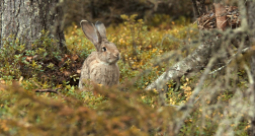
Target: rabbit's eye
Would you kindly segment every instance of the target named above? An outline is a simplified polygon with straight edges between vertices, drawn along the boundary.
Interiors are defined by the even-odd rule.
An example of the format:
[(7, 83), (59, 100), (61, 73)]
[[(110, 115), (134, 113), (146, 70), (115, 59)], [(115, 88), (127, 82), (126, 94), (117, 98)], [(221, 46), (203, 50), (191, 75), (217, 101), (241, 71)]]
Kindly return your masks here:
[(105, 52), (106, 50), (105, 46), (104, 48), (103, 46), (102, 51)]

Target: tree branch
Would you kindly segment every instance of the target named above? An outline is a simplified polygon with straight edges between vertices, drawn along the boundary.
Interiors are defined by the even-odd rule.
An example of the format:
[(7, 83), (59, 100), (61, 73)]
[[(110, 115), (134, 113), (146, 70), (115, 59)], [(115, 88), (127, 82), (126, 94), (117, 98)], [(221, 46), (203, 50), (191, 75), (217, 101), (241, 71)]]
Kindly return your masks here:
[[(171, 67), (159, 77), (152, 83), (146, 87), (146, 90), (151, 90), (153, 89), (160, 90), (162, 89), (164, 84), (170, 80), (178, 78), (189, 73), (198, 71), (199, 70), (204, 69), (207, 64), (208, 64), (208, 60), (210, 59), (214, 52), (217, 52), (214, 50), (217, 50), (221, 44), (220, 44), (216, 42), (215, 44), (207, 45), (203, 44), (198, 47), (193, 53), (181, 61), (178, 62)], [(244, 47), (243, 46), (242, 52), (245, 52), (249, 49)], [(227, 64), (230, 63), (231, 59), (230, 59)], [(233, 56), (235, 56), (241, 52), (238, 52), (238, 53)]]

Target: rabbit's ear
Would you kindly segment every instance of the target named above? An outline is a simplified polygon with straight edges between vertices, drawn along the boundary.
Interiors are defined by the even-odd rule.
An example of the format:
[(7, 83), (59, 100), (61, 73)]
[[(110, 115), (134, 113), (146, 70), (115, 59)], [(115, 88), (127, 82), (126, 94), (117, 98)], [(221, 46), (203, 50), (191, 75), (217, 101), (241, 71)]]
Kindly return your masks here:
[(93, 42), (92, 43), (96, 46), (99, 42), (100, 38), (99, 40), (99, 37), (97, 33), (97, 30), (96, 29), (92, 23), (86, 20), (82, 20), (80, 23), (81, 26), (84, 33), (89, 40)]
[(103, 23), (99, 21), (98, 20), (95, 24), (96, 27), (98, 32), (99, 32), (100, 36), (102, 39), (103, 40), (107, 40), (106, 33), (106, 29)]

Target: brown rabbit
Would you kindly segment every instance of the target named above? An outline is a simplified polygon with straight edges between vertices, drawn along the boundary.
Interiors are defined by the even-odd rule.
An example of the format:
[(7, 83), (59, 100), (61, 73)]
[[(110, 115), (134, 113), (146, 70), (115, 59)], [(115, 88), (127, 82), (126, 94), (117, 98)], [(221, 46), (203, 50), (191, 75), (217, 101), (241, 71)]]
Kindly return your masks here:
[(119, 80), (119, 69), (117, 63), (120, 57), (119, 52), (115, 44), (108, 41), (106, 35), (106, 30), (104, 24), (98, 21), (95, 24), (95, 26), (90, 22), (86, 20), (82, 20), (80, 24), (85, 35), (94, 45), (96, 48), (96, 52), (92, 52), (87, 58), (84, 62), (81, 71), (81, 75), (79, 83), (79, 89), (83, 88), (84, 85), (86, 80), (89, 80), (96, 83), (110, 86), (116, 84), (118, 84)]

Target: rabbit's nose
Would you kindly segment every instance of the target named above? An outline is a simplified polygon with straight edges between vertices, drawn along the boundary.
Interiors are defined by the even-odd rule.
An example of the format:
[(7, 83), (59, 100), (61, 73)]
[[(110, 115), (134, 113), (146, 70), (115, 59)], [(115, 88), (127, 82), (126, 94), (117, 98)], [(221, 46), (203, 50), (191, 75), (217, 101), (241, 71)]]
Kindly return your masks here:
[(117, 53), (114, 53), (114, 57), (117, 57), (115, 58), (119, 59), (119, 55), (120, 57), (119, 52), (115, 52)]

